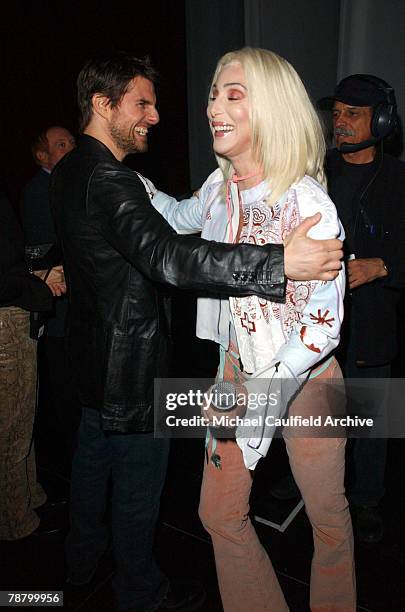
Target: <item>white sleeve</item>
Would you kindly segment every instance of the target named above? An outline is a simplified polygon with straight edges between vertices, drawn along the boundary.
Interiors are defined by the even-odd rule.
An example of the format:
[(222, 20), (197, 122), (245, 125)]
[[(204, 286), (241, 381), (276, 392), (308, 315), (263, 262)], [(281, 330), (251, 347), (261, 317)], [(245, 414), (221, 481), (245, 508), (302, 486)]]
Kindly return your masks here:
[[(339, 344), (340, 336), (340, 329), (343, 318), (343, 302), (345, 287), (345, 274), (343, 266), (337, 277), (334, 281), (314, 281), (310, 283), (312, 291), (309, 300), (302, 310), (301, 316), (290, 336), (287, 343), (282, 346), (275, 356), (275, 360), (285, 363), (297, 377), (302, 374), (326, 357)], [(297, 186), (296, 193), (301, 219), (319, 212), (323, 215), (320, 222), (310, 230), (309, 235), (316, 239), (323, 239), (337, 237), (344, 240), (344, 233), (343, 228), (338, 218), (335, 206), (326, 193), (315, 181), (307, 177)], [(291, 283), (293, 288), (298, 288), (299, 283)]]
[(203, 226), (204, 212), (209, 196), (213, 187), (223, 183), (222, 171), (218, 168), (212, 172), (200, 188), (198, 197), (194, 196), (190, 198), (179, 201), (163, 192), (156, 190), (153, 186), (153, 191), (151, 199), (152, 203), (155, 208), (178, 233), (192, 233), (201, 232)]
[(186, 234), (201, 232), (203, 205), (202, 200), (196, 197), (185, 199), (179, 202), (173, 197), (158, 190), (150, 180), (137, 172), (138, 177), (142, 181), (151, 201), (152, 205), (179, 234)]
[(202, 228), (203, 201), (198, 197), (194, 196), (188, 199), (185, 199), (179, 202), (175, 198), (157, 190), (153, 196), (152, 200), (152, 204), (155, 208), (178, 233), (193, 233), (200, 232)]

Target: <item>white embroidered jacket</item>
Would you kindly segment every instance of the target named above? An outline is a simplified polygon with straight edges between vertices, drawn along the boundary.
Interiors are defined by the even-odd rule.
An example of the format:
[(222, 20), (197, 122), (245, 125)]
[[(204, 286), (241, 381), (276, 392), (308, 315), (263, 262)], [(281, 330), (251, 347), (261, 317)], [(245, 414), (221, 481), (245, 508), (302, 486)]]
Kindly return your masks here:
[[(286, 302), (279, 304), (255, 297), (222, 299), (198, 298), (197, 336), (215, 341), (227, 349), (229, 345), (231, 318), (233, 323), (242, 362), (245, 370), (251, 373), (274, 361), (283, 361), (296, 376), (306, 376), (309, 370), (328, 355), (338, 344), (343, 312), (343, 300), (345, 285), (345, 278), (343, 268), (334, 281), (327, 282), (315, 281), (307, 282), (287, 281)], [(292, 186), (272, 208), (265, 203), (270, 190), (266, 182), (241, 192), (243, 223), (240, 241), (254, 244), (281, 243), (288, 233), (305, 218), (319, 212), (323, 213), (321, 221), (309, 231), (309, 236), (318, 239), (335, 237), (344, 238), (344, 232), (334, 205), (323, 188), (312, 178), (305, 176), (302, 180)], [(199, 196), (178, 203), (174, 198), (155, 190), (152, 203), (174, 228), (183, 232), (202, 231), (202, 237), (208, 240), (228, 242), (229, 224), (224, 198), (223, 179), (221, 171), (217, 169), (208, 178), (200, 189)], [(232, 224), (237, 226), (235, 219), (239, 213), (239, 205), (234, 202)]]

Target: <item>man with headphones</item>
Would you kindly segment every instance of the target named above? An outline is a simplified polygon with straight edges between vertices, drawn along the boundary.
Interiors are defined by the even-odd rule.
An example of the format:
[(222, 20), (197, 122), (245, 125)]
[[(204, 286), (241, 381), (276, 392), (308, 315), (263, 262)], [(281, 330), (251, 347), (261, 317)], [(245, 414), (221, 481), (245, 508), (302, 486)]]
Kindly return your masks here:
[[(336, 206), (346, 232), (345, 248), (348, 277), (348, 284), (343, 331), (340, 352), (340, 362), (347, 378), (389, 378), (391, 364), (396, 354), (397, 346), (396, 312), (400, 289), (405, 285), (405, 163), (384, 153), (384, 139), (393, 132), (397, 121), (395, 91), (383, 80), (371, 75), (357, 74), (344, 78), (336, 87), (333, 95), (318, 102), (320, 109), (332, 109), (334, 135), (336, 148), (330, 151), (327, 158), (327, 170), (329, 193)], [(384, 476), (386, 460), (387, 440), (382, 438), (359, 438), (350, 440), (347, 468), (347, 494), (353, 513), (357, 537), (361, 541), (371, 544), (380, 541), (383, 535), (383, 522), (378, 506), (384, 494)], [(383, 401), (382, 411), (389, 409), (387, 402)]]

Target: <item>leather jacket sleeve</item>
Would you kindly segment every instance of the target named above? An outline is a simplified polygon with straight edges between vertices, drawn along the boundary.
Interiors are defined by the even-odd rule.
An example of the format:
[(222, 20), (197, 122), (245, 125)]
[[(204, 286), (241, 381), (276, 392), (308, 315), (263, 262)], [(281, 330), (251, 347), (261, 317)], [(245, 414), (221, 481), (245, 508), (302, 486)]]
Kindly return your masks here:
[(176, 287), (218, 294), (240, 296), (255, 294), (277, 301), (283, 301), (285, 292), (284, 255), (283, 245), (268, 245), (261, 247), (246, 244), (234, 245), (218, 243), (191, 236), (179, 236), (152, 206), (143, 186), (136, 174), (120, 169), (108, 161), (97, 165), (90, 179), (88, 190), (87, 212), (90, 220), (108, 242), (147, 277), (155, 281), (168, 283)]

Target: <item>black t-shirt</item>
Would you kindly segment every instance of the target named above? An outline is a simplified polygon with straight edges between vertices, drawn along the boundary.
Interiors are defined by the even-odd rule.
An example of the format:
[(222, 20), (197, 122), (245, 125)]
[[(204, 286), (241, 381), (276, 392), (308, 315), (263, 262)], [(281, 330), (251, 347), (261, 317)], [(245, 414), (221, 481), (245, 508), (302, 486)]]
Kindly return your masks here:
[(377, 160), (364, 164), (355, 164), (346, 162), (341, 156), (341, 162), (339, 165), (339, 172), (334, 172), (333, 175), (328, 177), (328, 189), (330, 197), (335, 204), (346, 234), (345, 250), (346, 256), (355, 252), (353, 238), (357, 224), (358, 226), (361, 206), (361, 199), (368, 187), (374, 176), (378, 166)]

